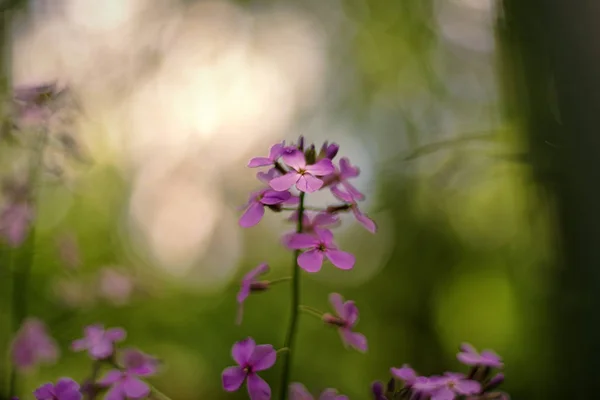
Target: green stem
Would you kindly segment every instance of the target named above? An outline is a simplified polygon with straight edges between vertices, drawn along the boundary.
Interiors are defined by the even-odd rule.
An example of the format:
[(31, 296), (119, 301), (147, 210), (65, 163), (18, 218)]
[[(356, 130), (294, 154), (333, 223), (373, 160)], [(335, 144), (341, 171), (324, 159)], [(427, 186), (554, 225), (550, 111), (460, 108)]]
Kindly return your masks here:
[[(297, 260), (301, 250), (295, 250), (294, 253), (292, 279), (291, 302), (291, 315), (284, 346), (290, 350), (283, 355), (283, 362), (281, 383), (279, 400), (286, 400), (290, 378), (293, 345), (297, 329), (296, 328), (298, 319), (300, 302), (300, 269)], [(298, 219), (296, 232), (300, 234), (303, 230), (304, 201), (305, 193), (301, 191), (299, 198), (298, 215)]]
[(306, 313), (316, 317), (320, 319), (322, 319), (324, 313), (314, 308), (308, 306), (300, 305), (299, 307), (300, 311), (302, 311)]
[[(11, 338), (15, 335), (28, 313), (28, 290), (34, 254), (34, 247), (36, 235), (35, 223), (31, 225), (30, 232), (24, 244), (21, 248), (15, 250), (17, 256), (13, 258), (13, 274), (11, 308), (12, 323), (11, 330)], [(48, 134), (45, 128), (41, 132), (41, 136), (33, 155), (33, 162), (29, 171), (28, 184), (31, 191), (31, 208), (36, 211), (37, 192), (39, 180), (43, 166), (44, 149), (46, 145)], [(17, 383), (17, 374), (15, 368), (10, 367), (8, 395), (9, 399), (16, 395)]]
[(289, 352), (289, 348), (285, 347), (279, 349), (275, 352), (278, 354), (286, 352)]
[(269, 285), (273, 285), (279, 283), (288, 281), (292, 279), (292, 277), (281, 277), (283, 278), (279, 278), (268, 281), (269, 283)]

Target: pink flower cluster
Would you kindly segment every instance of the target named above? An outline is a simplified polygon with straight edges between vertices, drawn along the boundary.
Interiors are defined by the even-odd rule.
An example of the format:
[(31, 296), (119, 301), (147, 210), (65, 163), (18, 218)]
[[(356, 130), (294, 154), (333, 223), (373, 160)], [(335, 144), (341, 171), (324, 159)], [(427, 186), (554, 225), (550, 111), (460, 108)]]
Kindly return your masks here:
[[(264, 186), (251, 194), (239, 222), (242, 227), (252, 227), (260, 222), (267, 209), (274, 212), (291, 211), (287, 220), (296, 224), (296, 232), (286, 233), (283, 237), (283, 244), (289, 249), (295, 251), (296, 264), (293, 268), (299, 268), (309, 273), (319, 272), (326, 260), (334, 266), (342, 270), (351, 270), (356, 262), (354, 255), (340, 249), (336, 243), (331, 229), (341, 223), (339, 213), (351, 212), (359, 223), (372, 233), (376, 232), (376, 224), (359, 209), (358, 202), (366, 198), (350, 181), (361, 173), (347, 158), (341, 158), (338, 163), (333, 162), (340, 148), (336, 143), (324, 143), (318, 153), (314, 145), (305, 147), (302, 136), (296, 144), (288, 145), (284, 142), (273, 145), (267, 156), (252, 158), (248, 164), (250, 168), (266, 168), (255, 175)], [(271, 388), (255, 373), (274, 365), (278, 354), (270, 344), (257, 346), (251, 337), (235, 344), (231, 354), (239, 366), (227, 368), (222, 374), (223, 386), (226, 391), (237, 391), (245, 381), (251, 400), (267, 400), (271, 398)], [(304, 310), (320, 318), (324, 323), (337, 329), (344, 345), (365, 353), (368, 349), (366, 336), (353, 330), (358, 322), (359, 310), (353, 301), (345, 301), (340, 294), (334, 293), (329, 296), (335, 314), (324, 313), (301, 305), (293, 305), (292, 315)], [(239, 306), (237, 322), (241, 323), (243, 305), (251, 293), (265, 291), (278, 282), (297, 279), (295, 271), (293, 277), (288, 279), (262, 280), (263, 275), (269, 272), (269, 266), (264, 262), (246, 274), (242, 280), (237, 300)], [(322, 209), (308, 206), (306, 196), (322, 190), (330, 191), (336, 203)], [(312, 395), (299, 383), (289, 385), (289, 397), (296, 400), (313, 399)], [(318, 399), (348, 399), (333, 389), (326, 389)]]

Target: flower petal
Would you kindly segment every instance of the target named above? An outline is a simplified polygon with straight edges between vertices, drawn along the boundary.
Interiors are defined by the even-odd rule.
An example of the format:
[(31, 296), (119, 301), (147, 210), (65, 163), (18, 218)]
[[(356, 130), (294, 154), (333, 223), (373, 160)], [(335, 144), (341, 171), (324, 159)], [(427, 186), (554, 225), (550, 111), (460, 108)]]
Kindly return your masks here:
[(308, 173), (300, 175), (296, 183), (296, 187), (299, 191), (307, 193), (312, 193), (318, 191), (324, 184), (322, 180)]
[(44, 384), (34, 391), (34, 396), (39, 400), (52, 400), (53, 396), (53, 392), (54, 386), (52, 383), (48, 383)]
[(346, 157), (342, 157), (339, 162), (340, 172), (342, 176), (344, 179), (356, 177), (360, 174), (360, 169), (351, 165), (350, 160)]
[(339, 331), (343, 342), (347, 345), (361, 352), (366, 352), (368, 348), (367, 341), (366, 337), (362, 333), (353, 332), (349, 329), (345, 328), (340, 328)]
[(276, 361), (276, 352), (272, 345), (259, 345), (255, 347), (254, 351), (249, 360), (249, 364), (253, 366), (253, 371), (260, 371), (265, 370), (272, 367)]
[(345, 188), (347, 193), (355, 200), (361, 201), (365, 199), (365, 195), (350, 183), (346, 181), (344, 181), (340, 184)]
[(252, 374), (248, 376), (247, 385), (247, 389), (251, 400), (271, 400), (271, 391), (270, 387), (266, 381), (265, 381), (256, 374)]
[(114, 342), (116, 342), (123, 341), (126, 337), (126, 332), (124, 329), (120, 328), (111, 328), (107, 330), (106, 329), (105, 337)]
[(289, 151), (285, 152), (282, 156), (283, 161), (289, 166), (297, 171), (306, 167), (306, 163), (304, 153), (298, 149), (293, 151)]
[(417, 378), (416, 372), (408, 364), (404, 364), (401, 368), (391, 368), (390, 371), (392, 375), (396, 378), (405, 382), (406, 384), (411, 385)]
[(340, 294), (336, 293), (331, 293), (329, 296), (329, 301), (336, 313), (340, 318), (343, 318), (345, 312), (344, 307), (344, 299)]
[(338, 199), (347, 203), (352, 203), (354, 200), (351, 195), (352, 194), (346, 193), (347, 192), (341, 190), (338, 185), (334, 185), (330, 187), (330, 189), (331, 193)]
[(348, 270), (352, 269), (355, 263), (355, 257), (350, 253), (338, 250), (328, 250), (324, 252), (326, 256), (333, 265), (340, 269), (344, 270)]
[(265, 212), (262, 204), (257, 202), (253, 202), (246, 210), (240, 218), (239, 221), (239, 225), (244, 228), (249, 228), (259, 223), (263, 217)]
[(246, 378), (246, 374), (242, 368), (238, 366), (229, 367), (224, 370), (222, 374), (222, 383), (224, 390), (228, 392), (232, 392), (238, 390), (241, 386)]
[(270, 149), (269, 154), (269, 158), (273, 161), (277, 160), (283, 154), (285, 146), (284, 147), (284, 142), (280, 143), (277, 143), (273, 145)]
[(255, 341), (249, 337), (245, 339), (235, 343), (232, 348), (232, 358), (240, 365), (246, 364), (249, 360), (253, 353), (256, 346)]
[(317, 272), (321, 269), (323, 261), (323, 252), (315, 249), (304, 252), (297, 257), (298, 265), (306, 271), (312, 273)]
[(348, 301), (344, 303), (344, 313), (342, 317), (347, 323), (349, 326), (353, 326), (357, 323), (359, 315), (359, 311), (357, 307), (354, 302), (355, 301)]
[(325, 176), (334, 173), (335, 169), (331, 160), (326, 158), (327, 159), (322, 159), (314, 164), (306, 166), (305, 170), (316, 176)]
[(120, 384), (116, 384), (110, 388), (104, 399), (105, 400), (125, 400), (125, 395), (122, 389), (122, 385)]
[(109, 371), (97, 382), (97, 383), (102, 386), (108, 386), (112, 385), (120, 380), (123, 375), (123, 373), (119, 370), (114, 369)]
[(291, 235), (287, 241), (288, 248), (293, 249), (302, 249), (313, 248), (318, 245), (318, 241), (312, 236), (307, 234), (300, 233), (296, 233)]
[(289, 387), (289, 396), (290, 400), (313, 400), (313, 396), (309, 393), (305, 386), (300, 383), (292, 383)]
[(454, 392), (450, 389), (446, 387), (445, 387), (435, 391), (431, 396), (431, 400), (454, 400), (456, 396)]
[(272, 165), (273, 161), (269, 158), (265, 157), (254, 157), (249, 161), (247, 165), (248, 167), (253, 168)]
[(275, 178), (270, 181), (269, 184), (271, 188), (277, 191), (285, 191), (289, 189), (297, 182), (301, 175), (294, 171), (291, 171), (283, 175)]
[(79, 391), (79, 384), (73, 380), (69, 378), (62, 378), (57, 381), (54, 390), (56, 396), (62, 399), (62, 395), (68, 393), (68, 392)]
[(71, 345), (71, 349), (74, 351), (81, 351), (87, 349), (88, 345), (88, 343), (86, 339), (80, 339), (73, 341)]
[(259, 201), (263, 204), (268, 205), (273, 205), (282, 203), (288, 200), (292, 196), (290, 192), (286, 191), (280, 191), (269, 190), (265, 191), (261, 200)]
[(456, 382), (454, 389), (457, 393), (465, 395), (473, 395), (479, 393), (481, 390), (481, 385), (479, 382), (472, 380), (467, 380), (463, 379)]
[(333, 242), (333, 233), (330, 229), (326, 229), (316, 228), (315, 232), (320, 240), (322, 242), (328, 247), (335, 247)]
[(124, 379), (121, 386), (123, 391), (128, 398), (135, 399), (140, 399), (146, 397), (150, 394), (150, 388), (147, 383), (133, 376), (129, 376)]
[(91, 345), (89, 349), (89, 354), (95, 359), (104, 359), (110, 356), (114, 352), (114, 347), (112, 342), (106, 338), (99, 340)]
[(339, 217), (335, 215), (325, 212), (319, 212), (314, 218), (312, 222), (313, 226), (316, 227), (324, 227), (329, 226), (335, 224), (339, 222)]
[(361, 212), (357, 205), (356, 204), (352, 206), (352, 210), (355, 217), (357, 221), (363, 225), (368, 231), (372, 233), (376, 233), (377, 228), (375, 222), (371, 219)]

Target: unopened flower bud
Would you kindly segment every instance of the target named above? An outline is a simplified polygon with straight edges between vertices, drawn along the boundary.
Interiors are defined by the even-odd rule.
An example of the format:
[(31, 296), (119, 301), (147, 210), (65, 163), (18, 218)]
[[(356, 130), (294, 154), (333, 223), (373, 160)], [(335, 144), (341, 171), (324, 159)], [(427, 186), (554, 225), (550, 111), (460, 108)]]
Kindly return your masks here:
[(323, 322), (338, 327), (344, 327), (347, 323), (342, 319), (338, 317), (332, 315), (328, 313), (325, 313), (322, 318)]
[(339, 146), (335, 143), (333, 143), (329, 144), (326, 140), (323, 144), (318, 155), (317, 159), (321, 159), (326, 158), (332, 160), (334, 159), (337, 154), (339, 150)]
[(395, 391), (395, 380), (396, 379), (392, 378), (388, 381), (386, 388), (386, 394), (388, 395), (392, 395)]
[(310, 165), (315, 164), (316, 160), (316, 149), (313, 143), (305, 152), (305, 156), (306, 164)]
[(269, 288), (270, 282), (268, 281), (255, 281), (250, 284), (250, 291), (253, 292), (258, 292), (265, 291)]
[(301, 151), (305, 150), (304, 149), (304, 142), (305, 144), (304, 136), (302, 135), (300, 135), (298, 141), (297, 148)]
[(503, 373), (498, 373), (486, 384), (484, 389), (487, 391), (493, 389), (497, 387), (503, 383), (505, 378)]
[(350, 210), (352, 206), (349, 204), (343, 204), (339, 205), (331, 206), (327, 207), (326, 212), (330, 214), (334, 214), (336, 213)]

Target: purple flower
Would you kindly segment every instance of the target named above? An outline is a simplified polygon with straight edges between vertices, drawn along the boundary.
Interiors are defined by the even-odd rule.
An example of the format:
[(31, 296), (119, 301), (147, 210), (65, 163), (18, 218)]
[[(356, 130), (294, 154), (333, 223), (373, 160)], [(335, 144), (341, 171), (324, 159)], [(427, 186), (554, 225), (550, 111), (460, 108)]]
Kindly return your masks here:
[(359, 351), (363, 352), (367, 352), (367, 341), (364, 335), (353, 331), (354, 326), (357, 324), (359, 317), (359, 311), (354, 302), (355, 301), (344, 301), (343, 297), (337, 293), (332, 293), (329, 297), (330, 302), (337, 315), (337, 317), (327, 313), (323, 317), (323, 321), (337, 327), (344, 345), (352, 347)]
[[(356, 198), (347, 195), (336, 187), (332, 187), (331, 192), (339, 199), (347, 203), (347, 207), (339, 207), (339, 209), (350, 209), (353, 213), (356, 220), (372, 233), (375, 233), (377, 229), (375, 222), (371, 219), (359, 209)], [(346, 200), (349, 198), (351, 200)]]
[(390, 371), (392, 376), (404, 382), (405, 387), (409, 387), (413, 385), (417, 378), (417, 374), (408, 364), (404, 364), (401, 368), (391, 368)]
[(272, 168), (267, 171), (268, 172), (261, 171), (257, 172), (256, 176), (258, 180), (268, 185), (270, 181), (275, 178), (282, 175), (281, 174), (276, 168)]
[(12, 344), (12, 361), (17, 368), (22, 371), (29, 369), (40, 363), (54, 363), (58, 357), (59, 351), (57, 344), (52, 337), (48, 335), (45, 324), (40, 320), (33, 318), (25, 320), (16, 335)]
[(107, 392), (105, 399), (110, 400), (139, 399), (147, 397), (151, 391), (149, 385), (139, 378), (153, 375), (156, 373), (158, 363), (155, 359), (138, 350), (132, 349), (127, 349), (123, 355), (123, 360), (124, 370), (113, 369), (109, 371), (98, 381), (98, 385), (111, 388)]
[(331, 187), (332, 193), (335, 188), (337, 192), (336, 196), (344, 201), (348, 202), (361, 201), (365, 199), (364, 193), (362, 193), (347, 180), (359, 176), (360, 172), (359, 168), (352, 166), (348, 158), (345, 157), (340, 159), (339, 168), (335, 168), (335, 171), (325, 179), (325, 184)]
[(277, 191), (284, 191), (289, 189), (295, 185), (298, 190), (303, 192), (310, 193), (317, 191), (323, 186), (323, 181), (316, 176), (326, 176), (335, 171), (331, 160), (327, 159), (322, 159), (314, 164), (307, 165), (304, 153), (298, 150), (292, 152), (283, 154), (283, 161), (293, 169), (286, 174), (270, 181), (270, 187)]
[(117, 269), (116, 268), (103, 268), (99, 273), (98, 282), (98, 295), (108, 301), (117, 306), (122, 306), (128, 302), (135, 288), (135, 284), (133, 277)]
[(385, 395), (385, 389), (383, 383), (379, 381), (375, 381), (371, 386), (371, 390), (373, 395), (373, 399), (376, 400), (388, 400), (386, 396)]
[(268, 157), (256, 157), (251, 159), (248, 164), (248, 167), (252, 168), (273, 165), (284, 152), (284, 143), (277, 143), (270, 148), (269, 155)]
[[(337, 215), (326, 212), (320, 212), (312, 217), (310, 213), (304, 212), (303, 214), (302, 233), (309, 234), (316, 236), (315, 229), (324, 229), (338, 225), (341, 221)], [(283, 235), (283, 242), (286, 247), (289, 247), (290, 240), (297, 232), (290, 232)], [(294, 211), (288, 220), (295, 223), (298, 223), (298, 212)]]
[(79, 389), (79, 384), (71, 379), (69, 378), (62, 378), (57, 381), (56, 385), (49, 383), (44, 384), (34, 391), (34, 395), (37, 400), (82, 400), (82, 395)]
[(52, 113), (51, 104), (54, 99), (65, 90), (58, 90), (57, 83), (50, 83), (32, 86), (21, 86), (14, 89), (13, 98), (16, 108), (16, 115), (19, 125), (28, 126), (34, 126), (46, 122)]
[(410, 387), (413, 394), (419, 396), (416, 398), (420, 398), (420, 396), (425, 396), (433, 394), (437, 390), (441, 387), (435, 377), (430, 378), (421, 376), (416, 378), (412, 385)]
[[(298, 383), (292, 383), (289, 388), (289, 394), (290, 400), (314, 400), (314, 398), (302, 384)], [(348, 400), (348, 397), (343, 395), (339, 395), (336, 389), (329, 388), (323, 391), (319, 396), (318, 400)]]
[(315, 229), (316, 237), (305, 233), (301, 233), (290, 236), (286, 244), (290, 249), (306, 249), (306, 251), (300, 254), (297, 259), (299, 266), (308, 272), (318, 272), (321, 268), (325, 257), (335, 266), (343, 270), (347, 270), (352, 269), (355, 263), (355, 258), (352, 254), (339, 250), (333, 241), (333, 234), (330, 230), (324, 229)]
[(88, 350), (89, 355), (95, 360), (105, 359), (114, 354), (114, 343), (124, 340), (126, 336), (126, 332), (121, 328), (112, 328), (104, 330), (103, 325), (95, 325), (87, 326), (84, 330), (84, 338), (76, 340), (72, 343), (72, 350), (77, 351)]
[(222, 374), (222, 382), (224, 390), (230, 392), (237, 391), (246, 380), (247, 384), (247, 389), (251, 400), (271, 400), (271, 389), (267, 382), (258, 376), (257, 372), (271, 368), (275, 363), (276, 359), (276, 352), (271, 345), (256, 345), (255, 341), (250, 337), (234, 344), (232, 348), (232, 356), (238, 366), (229, 367), (224, 370)]
[(236, 323), (241, 325), (243, 313), (243, 304), (253, 290), (266, 290), (268, 284), (258, 281), (257, 277), (266, 273), (269, 269), (268, 265), (263, 263), (258, 266), (246, 274), (243, 278), (241, 282), (241, 286), (239, 291), (237, 295), (238, 309), (238, 314)]
[(21, 245), (25, 240), (34, 216), (34, 213), (29, 203), (24, 201), (23, 202), (8, 203), (0, 213), (0, 236), (4, 237), (8, 244), (14, 247)]
[(262, 189), (262, 190), (252, 193), (245, 207), (245, 211), (239, 221), (240, 227), (248, 228), (258, 224), (264, 215), (264, 208), (281, 204), (288, 200), (293, 196), (287, 191), (276, 191), (268, 189)]
[(453, 373), (447, 373), (442, 377), (436, 377), (431, 379), (440, 387), (431, 393), (431, 400), (454, 400), (457, 396), (473, 395), (478, 394), (481, 390), (481, 386), (479, 382), (472, 380), (466, 379), (463, 374)]
[(472, 366), (477, 365), (485, 366), (493, 368), (502, 368), (503, 364), (501, 358), (494, 352), (490, 350), (484, 350), (480, 353), (471, 345), (467, 343), (463, 343), (460, 348), (462, 350), (457, 355), (457, 359), (462, 363), (466, 365)]

